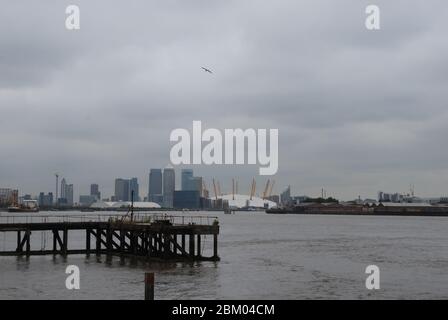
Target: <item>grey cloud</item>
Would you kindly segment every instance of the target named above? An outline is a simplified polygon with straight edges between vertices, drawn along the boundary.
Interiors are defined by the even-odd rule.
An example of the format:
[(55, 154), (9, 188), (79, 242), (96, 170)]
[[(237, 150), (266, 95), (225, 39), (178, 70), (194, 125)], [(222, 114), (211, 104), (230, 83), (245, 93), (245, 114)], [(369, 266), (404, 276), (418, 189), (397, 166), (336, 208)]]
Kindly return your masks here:
[[(446, 194), (447, 153), (444, 148), (447, 90), (448, 45), (445, 25), (448, 20), (448, 3), (437, 0), (418, 2), (376, 0), (382, 11), (382, 31), (370, 32), (364, 28), (365, 7), (370, 1), (338, 1), (322, 0), (309, 2), (287, 1), (264, 2), (256, 1), (92, 1), (78, 0), (81, 11), (81, 31), (71, 32), (64, 29), (65, 7), (74, 1), (4, 2), (0, 14), (0, 149), (2, 153), (0, 180), (2, 185), (19, 186), (24, 193), (53, 190), (53, 171), (59, 171), (74, 183), (78, 194), (87, 192), (89, 183), (99, 182), (105, 195), (112, 194), (113, 178), (120, 176), (137, 176), (145, 193), (149, 168), (162, 167), (169, 162), (169, 132), (178, 127), (190, 129), (193, 120), (202, 120), (205, 126), (220, 128), (280, 128), (280, 164), (276, 186), (277, 191), (291, 183), (295, 193), (316, 195), (323, 186), (346, 200), (360, 195), (374, 197), (377, 189), (400, 190), (415, 182), (424, 196)], [(257, 167), (202, 166), (193, 168), (209, 180), (215, 176), (224, 183), (232, 176), (240, 177), (242, 189), (257, 173)], [(202, 73), (201, 66), (211, 67), (215, 74)], [(260, 185), (268, 177), (258, 177)]]

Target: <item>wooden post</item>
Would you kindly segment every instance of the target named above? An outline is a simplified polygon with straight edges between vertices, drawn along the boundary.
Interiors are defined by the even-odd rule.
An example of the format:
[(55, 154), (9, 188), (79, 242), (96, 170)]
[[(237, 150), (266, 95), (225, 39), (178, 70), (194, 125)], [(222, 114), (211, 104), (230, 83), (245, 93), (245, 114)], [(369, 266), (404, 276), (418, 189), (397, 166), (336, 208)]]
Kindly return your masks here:
[(17, 231), (17, 247), (16, 251), (18, 252), (22, 252), (21, 243), (21, 231)]
[(149, 241), (150, 237), (150, 235), (148, 231), (146, 231), (144, 232), (144, 234), (145, 252), (147, 255), (150, 247)]
[(152, 234), (148, 232), (148, 255), (149, 257), (152, 256), (153, 245), (152, 242), (153, 242), (152, 239)]
[(219, 235), (215, 234), (213, 236), (213, 256), (214, 258), (218, 258), (218, 236)]
[(100, 228), (97, 228), (96, 231), (96, 254), (99, 255), (100, 255), (101, 251), (101, 232)]
[(154, 300), (154, 273), (145, 273), (145, 300)]
[(90, 254), (91, 244), (90, 239), (91, 241), (91, 234), (90, 229), (86, 229), (86, 254)]
[(177, 241), (177, 234), (173, 234), (173, 254), (176, 255), (177, 253), (177, 245), (176, 247)]
[(53, 230), (53, 254), (56, 254), (57, 250), (57, 243), (56, 232), (58, 232), (57, 230)]
[(107, 254), (111, 254), (112, 248), (112, 231), (109, 225), (108, 228), (106, 230), (106, 242)]
[(197, 256), (200, 257), (201, 257), (201, 235), (199, 234), (197, 234)]
[(26, 232), (26, 255), (29, 256), (30, 254), (30, 238), (31, 232), (32, 231), (28, 230)]
[(185, 246), (186, 242), (185, 239), (186, 241), (185, 236), (185, 234), (182, 234), (181, 238), (181, 242), (182, 250), (185, 251)]
[(123, 253), (125, 250), (125, 232), (122, 228), (120, 231), (120, 251)]
[[(145, 251), (145, 233), (143, 232), (137, 234), (137, 248), (139, 248), (139, 252), (142, 253), (146, 252)], [(139, 240), (141, 243), (141, 245), (139, 245)]]
[(166, 256), (170, 256), (171, 254), (171, 245), (169, 240), (169, 236), (168, 234), (164, 234), (163, 236), (164, 242), (164, 255)]
[(68, 231), (69, 230), (65, 229), (63, 231), (63, 244), (62, 253), (63, 255), (67, 255), (68, 247)]
[(157, 233), (155, 233), (154, 238), (154, 246), (156, 254), (159, 254), (160, 252), (159, 236), (159, 234)]
[(189, 253), (190, 257), (194, 257), (195, 253), (195, 246), (194, 242), (195, 242), (194, 238), (194, 234), (193, 233), (189, 235)]
[(137, 254), (138, 236), (136, 233), (137, 232), (131, 231), (131, 245), (132, 243), (131, 247), (132, 251), (133, 254)]

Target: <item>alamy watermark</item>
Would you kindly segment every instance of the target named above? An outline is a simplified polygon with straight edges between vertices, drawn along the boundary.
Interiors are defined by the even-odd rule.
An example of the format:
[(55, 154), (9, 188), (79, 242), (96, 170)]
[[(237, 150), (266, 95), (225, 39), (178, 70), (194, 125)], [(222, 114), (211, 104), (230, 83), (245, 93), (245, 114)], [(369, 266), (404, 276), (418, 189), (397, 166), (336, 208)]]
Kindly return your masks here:
[[(65, 25), (67, 30), (80, 30), (80, 10), (79, 6), (75, 5), (68, 5), (65, 10), (66, 16)], [(365, 22), (365, 27), (369, 30), (380, 30), (380, 8), (376, 5), (371, 4), (366, 7), (365, 12), (367, 15)], [(208, 71), (210, 70), (204, 69)]]
[(374, 265), (370, 265), (366, 267), (365, 273), (370, 275), (366, 278), (365, 285), (368, 290), (373, 290), (373, 289), (377, 290), (380, 289), (380, 270), (378, 266)]
[[(177, 142), (172, 148), (170, 154), (170, 160), (173, 165), (186, 164), (201, 164), (210, 165), (215, 164), (219, 165), (248, 164), (252, 165), (256, 164), (260, 164), (259, 175), (275, 175), (278, 169), (278, 129), (231, 129), (225, 129), (223, 133), (220, 130), (212, 128), (207, 129), (202, 132), (202, 125), (201, 121), (193, 121), (192, 134), (186, 129), (179, 128), (172, 131), (170, 137), (170, 142)], [(268, 142), (269, 144), (269, 153), (268, 150)]]
[(68, 7), (67, 5), (65, 12), (67, 15), (65, 22), (66, 29), (69, 30), (79, 30), (80, 28), (80, 11), (79, 6), (75, 5), (69, 5)]
[(66, 269), (65, 273), (70, 275), (66, 278), (65, 284), (67, 289), (70, 290), (74, 290), (72, 289), (79, 290), (80, 288), (80, 270), (78, 266), (74, 265), (68, 265)]
[(380, 30), (380, 8), (376, 5), (370, 5), (366, 7), (365, 12), (367, 15), (367, 17), (365, 21), (365, 27), (369, 30)]

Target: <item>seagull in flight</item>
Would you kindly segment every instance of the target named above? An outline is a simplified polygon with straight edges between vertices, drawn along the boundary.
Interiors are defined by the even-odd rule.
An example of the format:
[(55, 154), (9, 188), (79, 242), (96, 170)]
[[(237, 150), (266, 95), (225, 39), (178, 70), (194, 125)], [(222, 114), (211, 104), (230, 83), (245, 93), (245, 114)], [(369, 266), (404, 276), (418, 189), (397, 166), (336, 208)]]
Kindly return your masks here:
[(214, 73), (210, 70), (204, 67), (201, 67), (204, 71), (209, 73), (211, 74)]

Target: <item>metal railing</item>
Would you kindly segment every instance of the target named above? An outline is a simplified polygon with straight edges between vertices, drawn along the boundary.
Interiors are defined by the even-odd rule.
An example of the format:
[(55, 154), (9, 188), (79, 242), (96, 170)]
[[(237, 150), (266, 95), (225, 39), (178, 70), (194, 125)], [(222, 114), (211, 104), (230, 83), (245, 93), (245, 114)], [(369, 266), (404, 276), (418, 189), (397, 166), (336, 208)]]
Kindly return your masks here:
[[(62, 215), (58, 214), (54, 215), (41, 215), (37, 214), (29, 215), (10, 215), (0, 215), (0, 224), (27, 223), (25, 224), (34, 223), (78, 222), (98, 222), (119, 221), (123, 220), (130, 223), (130, 213), (126, 214), (93, 214), (72, 214)], [(153, 223), (157, 221), (168, 221), (174, 225), (190, 225), (194, 224), (199, 225), (212, 225), (217, 223), (219, 217), (213, 216), (205, 216), (199, 215), (193, 216), (175, 215), (171, 215), (163, 213), (155, 213), (135, 212), (133, 215), (133, 223)]]

